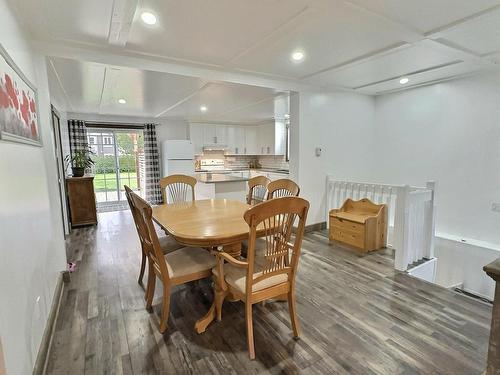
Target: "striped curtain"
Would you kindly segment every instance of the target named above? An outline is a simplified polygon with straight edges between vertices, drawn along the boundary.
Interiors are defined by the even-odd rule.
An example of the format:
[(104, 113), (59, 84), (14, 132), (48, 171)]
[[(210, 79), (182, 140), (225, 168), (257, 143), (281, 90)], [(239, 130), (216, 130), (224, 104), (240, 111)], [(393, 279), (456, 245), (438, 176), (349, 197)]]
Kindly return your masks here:
[(158, 146), (155, 127), (155, 124), (144, 124), (144, 148), (145, 170), (145, 199), (152, 204), (161, 204), (162, 200), (159, 182), (160, 178), (160, 168)]
[(70, 147), (70, 149), (72, 156), (75, 151), (82, 150), (87, 150), (88, 148), (87, 130), (86, 129), (85, 122), (81, 120), (68, 120), (68, 124)]

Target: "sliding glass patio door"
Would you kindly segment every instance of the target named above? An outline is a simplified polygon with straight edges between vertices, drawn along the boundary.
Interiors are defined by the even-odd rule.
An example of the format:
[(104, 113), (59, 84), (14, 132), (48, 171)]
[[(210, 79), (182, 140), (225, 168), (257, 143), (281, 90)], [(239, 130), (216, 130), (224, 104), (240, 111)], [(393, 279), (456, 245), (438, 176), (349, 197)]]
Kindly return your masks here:
[(117, 130), (90, 128), (87, 132), (88, 142), (90, 147), (94, 153), (92, 157), (95, 163), (93, 167), (94, 181), (94, 187), (96, 195), (98, 210), (103, 211), (125, 208), (127, 204), (124, 187), (126, 185), (143, 197), (144, 190), (143, 135), (142, 130)]

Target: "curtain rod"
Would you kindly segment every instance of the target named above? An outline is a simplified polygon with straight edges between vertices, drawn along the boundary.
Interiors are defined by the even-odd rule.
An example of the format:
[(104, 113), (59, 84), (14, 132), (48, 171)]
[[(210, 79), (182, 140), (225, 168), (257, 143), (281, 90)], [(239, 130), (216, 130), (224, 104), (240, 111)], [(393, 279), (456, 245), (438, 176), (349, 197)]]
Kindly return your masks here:
[(89, 121), (84, 121), (86, 126), (87, 127), (92, 128), (96, 128), (127, 129), (144, 129), (144, 124), (132, 123), (115, 122)]

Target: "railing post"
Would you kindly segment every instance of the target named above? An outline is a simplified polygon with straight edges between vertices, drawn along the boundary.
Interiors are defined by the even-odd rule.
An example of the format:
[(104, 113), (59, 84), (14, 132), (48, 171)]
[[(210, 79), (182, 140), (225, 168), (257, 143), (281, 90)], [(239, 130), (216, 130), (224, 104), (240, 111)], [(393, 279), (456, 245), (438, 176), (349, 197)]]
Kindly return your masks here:
[(483, 269), (495, 282), (495, 294), (493, 304), (488, 353), (487, 362), (486, 375), (495, 375), (500, 373), (500, 258), (495, 261), (485, 266)]
[(409, 205), (410, 185), (405, 185), (397, 188), (397, 192), (395, 212), (394, 237), (395, 241), (395, 268), (400, 271), (404, 271), (407, 269), (409, 256), (408, 255), (408, 245), (407, 241), (409, 233), (408, 224), (409, 226)]
[(435, 235), (435, 227), (436, 207), (435, 196), (437, 185), (436, 181), (428, 181), (425, 186), (432, 191), (431, 200), (430, 205), (429, 203), (430, 214), (428, 218), (428, 225), (429, 225), (427, 229), (430, 236), (428, 245), (429, 247), (428, 252), (428, 256), (430, 260), (434, 257)]
[(325, 196), (326, 202), (326, 211), (325, 215), (326, 225), (327, 229), (329, 229), (329, 214), (331, 202), (330, 185), (330, 175), (327, 175), (326, 178), (326, 198)]

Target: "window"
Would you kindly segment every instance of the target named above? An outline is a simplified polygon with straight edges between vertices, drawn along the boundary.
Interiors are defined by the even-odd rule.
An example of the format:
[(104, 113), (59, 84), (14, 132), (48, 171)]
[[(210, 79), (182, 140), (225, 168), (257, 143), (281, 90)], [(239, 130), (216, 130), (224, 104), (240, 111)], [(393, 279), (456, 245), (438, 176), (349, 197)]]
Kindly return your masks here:
[(110, 136), (103, 136), (103, 144), (106, 145), (112, 145), (113, 143), (113, 138)]
[(89, 136), (89, 143), (90, 145), (94, 145), (96, 142), (96, 138), (93, 136)]

